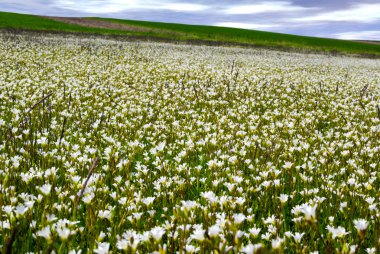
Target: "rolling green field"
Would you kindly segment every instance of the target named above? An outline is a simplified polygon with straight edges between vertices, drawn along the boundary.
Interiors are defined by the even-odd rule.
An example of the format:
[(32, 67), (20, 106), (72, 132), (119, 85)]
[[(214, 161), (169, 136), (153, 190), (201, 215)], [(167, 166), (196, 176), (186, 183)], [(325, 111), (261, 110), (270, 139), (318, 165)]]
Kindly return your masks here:
[(117, 31), (108, 29), (94, 28), (85, 27), (77, 25), (68, 24), (33, 15), (19, 14), (14, 13), (0, 12), (0, 28), (17, 29), (27, 30), (50, 31), (75, 32), (87, 33), (100, 34), (128, 34), (128, 31)]
[(143, 29), (140, 31), (129, 31), (113, 29), (97, 28), (93, 28), (59, 22), (42, 17), (30, 15), (0, 12), (0, 28), (7, 29), (13, 29), (66, 32), (107, 35), (130, 36), (136, 36), (142, 39), (155, 39), (196, 43), (226, 44), (250, 46), (256, 46), (280, 49), (302, 51), (315, 51), (335, 53), (356, 54), (375, 57), (380, 56), (380, 45), (368, 44), (358, 42), (321, 38), (309, 37), (275, 33), (241, 29), (207, 26), (178, 24), (142, 21), (110, 19), (98, 18), (88, 18), (98, 20), (112, 22), (127, 25)]

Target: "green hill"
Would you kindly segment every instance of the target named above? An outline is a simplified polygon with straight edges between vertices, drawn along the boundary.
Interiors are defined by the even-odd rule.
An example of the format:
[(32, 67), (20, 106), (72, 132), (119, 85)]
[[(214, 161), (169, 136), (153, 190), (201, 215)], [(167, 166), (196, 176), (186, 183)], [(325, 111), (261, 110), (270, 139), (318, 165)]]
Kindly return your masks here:
[(31, 15), (4, 12), (0, 12), (0, 28), (5, 29), (19, 29), (26, 30), (49, 31), (74, 32), (86, 33), (99, 34), (129, 34), (123, 31), (118, 31), (106, 29), (97, 28), (93, 28), (76, 25), (56, 21), (43, 17)]
[(251, 30), (210, 26), (192, 25), (128, 20), (97, 18), (85, 18), (76, 20), (85, 21), (86, 25), (54, 20), (44, 17), (22, 14), (0, 12), (0, 28), (7, 29), (15, 29), (30, 30), (64, 32), (107, 35), (127, 36), (131, 36), (143, 39), (153, 39), (181, 41), (195, 43), (228, 44), (236, 45), (257, 46), (289, 50), (306, 51), (319, 51), (335, 53), (355, 54), (380, 57), (380, 45), (351, 41), (321, 38), (291, 35)]

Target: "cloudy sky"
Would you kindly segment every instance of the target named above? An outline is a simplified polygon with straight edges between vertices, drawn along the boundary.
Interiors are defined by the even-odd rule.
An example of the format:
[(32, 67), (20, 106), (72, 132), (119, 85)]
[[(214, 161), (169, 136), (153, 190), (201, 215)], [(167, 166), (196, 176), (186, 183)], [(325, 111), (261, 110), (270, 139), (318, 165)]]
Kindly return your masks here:
[(183, 0), (84, 0), (77, 1), (71, 0), (0, 0), (0, 10), (4, 11), (59, 16), (95, 16), (180, 23), (225, 26), (313, 36), (330, 37), (344, 39), (355, 39), (380, 40), (380, 0), (250, 0), (197, 0), (193, 1)]

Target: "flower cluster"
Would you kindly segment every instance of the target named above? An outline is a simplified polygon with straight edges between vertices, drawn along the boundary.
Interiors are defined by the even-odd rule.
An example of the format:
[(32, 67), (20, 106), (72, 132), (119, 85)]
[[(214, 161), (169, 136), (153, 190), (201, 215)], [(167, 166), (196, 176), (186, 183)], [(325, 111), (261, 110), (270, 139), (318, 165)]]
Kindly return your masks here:
[(380, 203), (380, 60), (280, 52), (257, 49), (179, 45), (76, 38), (59, 35), (49, 36), (13, 35), (3, 32), (0, 36), (0, 248), (3, 253), (10, 243), (17, 253), (37, 252), (76, 253), (254, 253), (258, 252), (291, 253), (375, 253), (379, 251)]

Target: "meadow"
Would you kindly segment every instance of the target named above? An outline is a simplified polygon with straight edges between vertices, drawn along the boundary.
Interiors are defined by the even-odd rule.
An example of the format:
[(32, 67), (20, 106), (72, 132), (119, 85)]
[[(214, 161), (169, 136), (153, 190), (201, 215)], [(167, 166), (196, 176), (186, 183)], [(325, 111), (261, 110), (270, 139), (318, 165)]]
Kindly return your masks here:
[(310, 253), (378, 253), (380, 236), (379, 190), (380, 186), (380, 60), (373, 59), (279, 52), (267, 50), (138, 42), (121, 42), (110, 40), (59, 35), (20, 35), (1, 33), (0, 40), (0, 248), (3, 253)]

